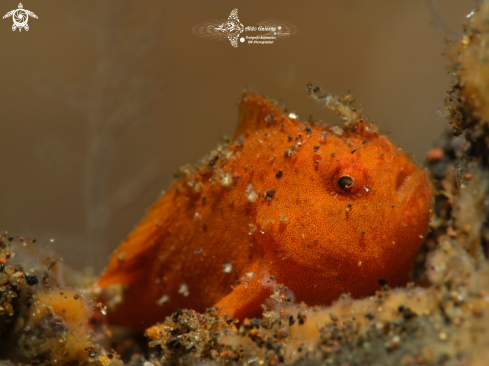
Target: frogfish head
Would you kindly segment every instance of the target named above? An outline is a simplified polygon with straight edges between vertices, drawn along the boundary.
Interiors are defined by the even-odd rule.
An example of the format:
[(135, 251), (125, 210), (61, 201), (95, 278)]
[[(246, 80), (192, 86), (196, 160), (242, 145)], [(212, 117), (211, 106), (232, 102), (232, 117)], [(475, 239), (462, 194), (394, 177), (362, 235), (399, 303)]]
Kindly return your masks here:
[(275, 187), (273, 202), (261, 206), (257, 213), (257, 222), (262, 229), (263, 235), (257, 236), (256, 242), (265, 253), (268, 270), (277, 274), (277, 280), (286, 284), (301, 300), (317, 303), (316, 299), (309, 299), (308, 294), (329, 293), (322, 298), (333, 299), (345, 291), (355, 296), (365, 296), (379, 288), (378, 281), (382, 280), (393, 286), (405, 284), (408, 280), (411, 263), (428, 230), (429, 214), (432, 202), (432, 187), (426, 171), (418, 168), (408, 155), (376, 130), (375, 125), (360, 119), (352, 128), (328, 127), (313, 125), (307, 127), (284, 116), (282, 120), (282, 139), (274, 146), (279, 150), (289, 149), (280, 162), (281, 172), (279, 181)]

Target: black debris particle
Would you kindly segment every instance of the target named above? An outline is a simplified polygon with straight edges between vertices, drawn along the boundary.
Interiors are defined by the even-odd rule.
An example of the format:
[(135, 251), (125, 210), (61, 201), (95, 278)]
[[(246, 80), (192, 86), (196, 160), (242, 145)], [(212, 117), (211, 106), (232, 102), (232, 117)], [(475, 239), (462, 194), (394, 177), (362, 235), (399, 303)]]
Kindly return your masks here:
[(214, 167), (214, 166), (217, 161), (219, 157), (218, 155), (214, 155), (209, 161), (209, 163), (208, 163), (210, 167)]
[(313, 147), (314, 150), (318, 150), (320, 147), (321, 146), (315, 145)]
[(387, 285), (387, 281), (384, 279), (379, 279), (378, 281), (379, 285), (383, 286)]
[(370, 320), (374, 319), (375, 318), (375, 314), (373, 312), (369, 312), (365, 314), (365, 318), (369, 319)]
[(36, 275), (25, 275), (25, 279), (27, 284), (30, 286), (36, 285), (40, 282), (39, 281)]
[(266, 198), (268, 202), (271, 202), (272, 201), (272, 197), (275, 195), (275, 191), (274, 189), (270, 189), (266, 191)]
[(405, 320), (410, 320), (416, 318), (418, 315), (408, 307), (404, 306), (405, 305), (400, 305), (398, 308), (398, 310), (402, 315)]
[(290, 315), (289, 318), (289, 326), (292, 326), (296, 321), (292, 315)]
[(241, 135), (237, 138), (236, 142), (238, 145), (239, 146), (243, 146), (244, 144), (244, 137), (245, 136)]
[(276, 176), (278, 178), (282, 177), (283, 173), (282, 170), (278, 170), (280, 171), (277, 171)]

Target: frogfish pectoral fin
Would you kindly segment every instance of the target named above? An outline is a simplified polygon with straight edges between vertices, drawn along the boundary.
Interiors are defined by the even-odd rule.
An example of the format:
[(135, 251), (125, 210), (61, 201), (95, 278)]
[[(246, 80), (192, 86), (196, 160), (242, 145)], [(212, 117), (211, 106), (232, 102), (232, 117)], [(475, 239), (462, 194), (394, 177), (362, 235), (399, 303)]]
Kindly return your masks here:
[(245, 318), (261, 317), (263, 310), (262, 306), (267, 300), (273, 292), (273, 288), (264, 285), (262, 279), (261, 270), (257, 265), (256, 267), (258, 274), (254, 274), (252, 278), (243, 281), (237, 286), (227, 295), (219, 301), (216, 305), (219, 309), (219, 314), (223, 315), (227, 315), (233, 318), (242, 320)]
[[(425, 227), (420, 235), (424, 235), (427, 229), (429, 212), (432, 202), (432, 187), (426, 170), (417, 170), (410, 174), (398, 179), (398, 203), (400, 210), (406, 220), (410, 220), (417, 223), (422, 223)], [(427, 216), (425, 220), (420, 220), (418, 216), (422, 214)]]

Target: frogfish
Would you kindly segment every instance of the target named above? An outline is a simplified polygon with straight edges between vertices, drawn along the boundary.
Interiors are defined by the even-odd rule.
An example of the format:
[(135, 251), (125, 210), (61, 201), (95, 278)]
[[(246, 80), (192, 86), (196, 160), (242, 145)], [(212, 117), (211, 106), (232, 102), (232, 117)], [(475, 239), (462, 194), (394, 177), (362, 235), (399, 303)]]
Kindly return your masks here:
[[(432, 198), (432, 187), (426, 171), (417, 167), (410, 157), (378, 131), (374, 124), (358, 116), (341, 126), (328, 127), (314, 122), (298, 122), (271, 101), (257, 94), (245, 92), (241, 98), (239, 121), (235, 137), (219, 146), (196, 165), (181, 168), (180, 178), (152, 205), (143, 218), (115, 251), (97, 286), (105, 290), (115, 286), (122, 289), (122, 302), (108, 315), (109, 322), (141, 331), (183, 307), (201, 311), (216, 305), (221, 313), (237, 319), (259, 317), (276, 284), (285, 284), (293, 301), (314, 305), (329, 305), (343, 293), (349, 293), (355, 298), (372, 295), (383, 281), (392, 287), (407, 284), (413, 259), (427, 231)], [(351, 110), (337, 99), (336, 111), (342, 115)]]

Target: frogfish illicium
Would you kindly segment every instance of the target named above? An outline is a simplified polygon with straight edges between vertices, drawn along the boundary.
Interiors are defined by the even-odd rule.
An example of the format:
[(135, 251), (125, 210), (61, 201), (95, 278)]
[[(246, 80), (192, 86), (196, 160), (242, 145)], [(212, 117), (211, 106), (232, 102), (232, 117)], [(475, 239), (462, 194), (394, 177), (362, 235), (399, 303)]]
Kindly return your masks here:
[[(201, 311), (217, 304), (220, 313), (238, 319), (259, 316), (263, 310), (261, 306), (270, 297), (274, 284), (284, 284), (295, 302), (304, 302), (309, 305), (327, 305), (344, 293), (357, 297), (370, 295), (379, 288), (379, 279), (393, 286), (404, 285), (408, 280), (411, 263), (428, 229), (432, 190), (426, 171), (418, 168), (405, 153), (377, 131), (375, 125), (358, 116), (343, 126), (327, 127), (312, 123), (301, 123), (291, 118), (272, 102), (256, 94), (245, 92), (241, 99), (239, 123), (234, 139), (213, 151), (196, 166), (187, 166), (181, 169), (181, 177), (156, 201), (136, 227), (114, 253), (107, 268), (98, 282), (99, 288), (109, 288), (113, 285), (123, 288), (123, 300), (109, 316), (110, 322), (140, 330), (150, 326), (182, 307)], [(337, 112), (344, 113), (337, 99)]]

